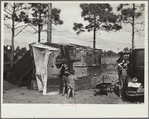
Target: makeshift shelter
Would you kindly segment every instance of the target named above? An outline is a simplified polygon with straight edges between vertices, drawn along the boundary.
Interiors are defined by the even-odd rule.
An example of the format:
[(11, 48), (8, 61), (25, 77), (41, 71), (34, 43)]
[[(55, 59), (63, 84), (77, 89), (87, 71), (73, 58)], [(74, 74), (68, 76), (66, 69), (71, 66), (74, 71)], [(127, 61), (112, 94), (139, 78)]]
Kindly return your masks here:
[[(91, 78), (92, 78), (100, 73), (101, 57), (101, 53), (99, 49), (95, 51), (95, 57), (93, 54), (93, 49), (90, 47), (73, 44), (68, 44), (48, 43), (33, 43), (29, 45), (30, 47), (30, 52), (27, 52), (25, 56), (13, 67), (13, 74), (12, 72), (9, 76), (8, 81), (14, 84), (21, 86), (27, 86), (31, 80), (33, 76), (32, 76), (35, 71), (35, 75), (37, 83), (38, 91), (43, 91), (43, 95), (54, 94), (63, 92), (62, 91), (62, 84), (61, 80), (59, 76), (59, 69), (62, 63), (67, 60), (68, 62), (68, 67), (74, 69), (76, 73), (74, 74), (80, 79), (76, 82), (77, 90), (89, 89), (91, 85)], [(10, 78), (13, 77), (13, 79)]]
[[(82, 81), (77, 81), (81, 83), (80, 84), (85, 83), (82, 78), (83, 77), (85, 81), (85, 76), (86, 77), (87, 85), (90, 86), (91, 82), (87, 81), (87, 76), (91, 76), (96, 74), (96, 75), (100, 73), (101, 55), (100, 50), (96, 50), (95, 56), (93, 59), (93, 52), (92, 48), (84, 46), (82, 46), (74, 44), (59, 44), (49, 43), (45, 43), (39, 44), (41, 43), (37, 43), (35, 44), (31, 44), (30, 47), (30, 51), (32, 52), (35, 65), (36, 73), (36, 77), (38, 88), (39, 91), (43, 91), (43, 95), (46, 95), (52, 92), (58, 93), (61, 92), (62, 86), (62, 84), (59, 75), (59, 69), (64, 60), (67, 60), (68, 62), (68, 67), (74, 69), (76, 72), (76, 76), (82, 80)], [(79, 86), (79, 83), (78, 84), (78, 89), (82, 89)], [(95, 60), (96, 63), (94, 63), (94, 58)], [(84, 85), (83, 88), (85, 88)]]

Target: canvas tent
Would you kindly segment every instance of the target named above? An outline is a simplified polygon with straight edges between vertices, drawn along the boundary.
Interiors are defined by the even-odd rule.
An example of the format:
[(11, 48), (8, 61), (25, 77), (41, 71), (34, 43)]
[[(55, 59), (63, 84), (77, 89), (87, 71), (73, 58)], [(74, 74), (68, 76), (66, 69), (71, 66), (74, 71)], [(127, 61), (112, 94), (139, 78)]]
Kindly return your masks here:
[[(96, 53), (94, 58), (93, 59), (93, 49), (89, 47), (85, 46), (78, 45), (74, 44), (59, 44), (49, 43), (45, 43), (39, 44), (41, 43), (31, 44), (30, 46), (32, 52), (36, 70), (36, 78), (38, 86), (38, 90), (41, 91), (43, 90), (43, 95), (48, 95), (46, 94), (53, 91), (51, 90), (55, 88), (55, 92), (60, 92), (62, 88), (62, 84), (60, 79), (59, 76), (59, 70), (60, 66), (62, 63), (64, 58), (67, 59), (68, 63), (68, 67), (74, 69), (76, 72), (76, 76), (80, 79), (77, 84), (77, 86), (79, 90), (83, 89), (87, 89), (90, 88), (91, 82), (91, 81), (88, 76), (92, 76), (96, 74), (96, 75), (100, 73), (101, 57), (101, 55), (100, 50), (96, 50)], [(94, 59), (95, 58), (96, 63), (94, 63)]]
[(4, 79), (8, 81), (8, 82), (13, 84), (17, 86), (27, 86), (30, 82), (33, 77), (32, 78), (33, 74), (33, 60), (30, 54), (30, 51), (26, 51), (28, 52), (11, 68), (9, 73), (10, 73), (6, 79)]
[[(70, 54), (71, 49), (73, 52), (73, 46), (71, 45), (63, 44), (45, 43), (36, 43), (30, 45), (30, 51), (32, 52), (33, 58), (35, 64), (36, 74), (35, 72), (38, 88), (39, 91), (43, 91), (43, 95), (46, 95), (54, 92), (57, 93), (61, 92), (62, 90), (62, 83), (59, 76), (60, 71), (59, 70), (60, 67), (63, 62), (63, 61), (67, 60), (68, 62), (68, 67), (71, 68), (73, 67), (73, 60), (77, 60), (77, 58), (72, 54)], [(70, 55), (72, 56), (74, 57), (70, 57)]]
[[(48, 89), (47, 85), (48, 87), (49, 86), (57, 88), (57, 92), (59, 92), (59, 79), (58, 77), (59, 73), (59, 69), (56, 67), (54, 59), (55, 61), (55, 59), (59, 54), (59, 48), (52, 47), (48, 47), (47, 45), (40, 44), (36, 43), (38, 44), (31, 44), (30, 46), (33, 56), (33, 61), (34, 59), (36, 74), (35, 72), (38, 87), (38, 91), (43, 91), (43, 95), (47, 95)], [(48, 85), (47, 84), (50, 82), (50, 84)]]
[[(48, 43), (33, 43), (29, 45), (30, 47), (30, 51), (28, 51), (26, 55), (14, 66), (13, 70), (14, 70), (10, 77), (8, 81), (16, 84), (20, 86), (23, 84), (24, 86), (27, 85), (32, 78), (32, 75), (35, 74), (36, 82), (37, 80), (38, 91), (43, 91), (43, 95), (52, 94), (53, 92), (56, 93), (62, 92), (62, 83), (59, 76), (59, 69), (63, 61), (67, 59), (68, 63), (68, 67), (73, 69), (76, 71), (76, 75), (80, 80), (77, 81), (77, 90), (89, 89), (91, 84), (91, 77), (100, 73), (101, 55), (100, 50), (96, 50), (96, 54), (93, 59), (93, 49), (90, 47), (73, 44), (68, 44)], [(93, 63), (94, 58), (95, 58), (96, 63)], [(14, 78), (14, 80), (11, 79), (12, 75)], [(32, 69), (35, 69), (35, 73), (33, 72), (34, 70)], [(25, 80), (26, 76), (28, 78)], [(27, 81), (26, 83), (22, 82)], [(20, 75), (22, 76), (17, 76)]]

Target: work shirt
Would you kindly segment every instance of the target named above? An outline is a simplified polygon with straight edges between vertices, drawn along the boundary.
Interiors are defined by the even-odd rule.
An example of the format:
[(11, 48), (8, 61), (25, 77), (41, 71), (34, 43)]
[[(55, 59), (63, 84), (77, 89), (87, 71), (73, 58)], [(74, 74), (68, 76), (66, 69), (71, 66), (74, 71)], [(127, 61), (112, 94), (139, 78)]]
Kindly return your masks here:
[(61, 78), (64, 74), (64, 76), (68, 76), (70, 74), (69, 71), (68, 67), (65, 67), (63, 66), (60, 71), (60, 76)]

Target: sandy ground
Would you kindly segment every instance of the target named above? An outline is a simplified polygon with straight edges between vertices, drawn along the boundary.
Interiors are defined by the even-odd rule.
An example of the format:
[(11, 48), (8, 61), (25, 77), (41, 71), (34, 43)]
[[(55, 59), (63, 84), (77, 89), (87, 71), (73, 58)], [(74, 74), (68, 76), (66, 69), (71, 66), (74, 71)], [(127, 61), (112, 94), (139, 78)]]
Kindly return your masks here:
[(117, 96), (114, 92), (110, 93), (107, 94), (109, 95), (99, 94), (96, 96), (94, 96), (94, 89), (86, 90), (76, 91), (76, 96), (75, 94), (76, 99), (71, 98), (67, 99), (66, 96), (67, 95), (61, 96), (61, 94), (56, 95), (52, 95), (44, 96), (43, 97), (42, 92), (38, 92), (37, 90), (29, 90), (25, 87), (21, 87), (21, 88), (14, 86), (5, 81), (4, 82), (3, 99), (3, 103), (19, 103), (23, 104), (27, 103), (31, 104), (40, 103), (61, 104), (132, 104), (132, 103), (136, 104), (140, 103), (139, 104), (143, 103), (143, 101), (142, 97), (136, 98), (135, 99), (123, 100)]
[[(92, 89), (86, 90), (76, 91), (76, 96), (75, 94), (76, 99), (69, 98), (68, 100), (66, 97), (66, 95), (62, 96), (60, 95), (62, 94), (54, 95), (43, 96), (42, 93), (43, 92), (39, 92), (36, 90), (29, 90), (25, 87), (17, 87), (12, 85), (6, 81), (3, 81), (3, 103), (24, 103), (22, 104), (26, 103), (33, 104), (38, 103), (63, 104), (140, 104), (144, 103), (144, 101), (143, 97), (138, 97), (130, 98), (130, 97), (124, 100), (123, 100), (117, 96), (115, 91), (111, 93), (108, 93), (108, 95), (97, 94), (99, 95), (95, 96), (94, 95), (94, 90), (96, 89)], [(109, 65), (114, 62), (115, 62), (117, 58), (111, 58), (111, 60), (105, 58), (103, 59), (102, 60), (102, 64), (109, 64), (107, 65), (102, 65), (102, 67), (101, 67), (104, 74), (108, 75), (110, 81), (116, 78), (117, 78), (117, 74), (116, 65)]]

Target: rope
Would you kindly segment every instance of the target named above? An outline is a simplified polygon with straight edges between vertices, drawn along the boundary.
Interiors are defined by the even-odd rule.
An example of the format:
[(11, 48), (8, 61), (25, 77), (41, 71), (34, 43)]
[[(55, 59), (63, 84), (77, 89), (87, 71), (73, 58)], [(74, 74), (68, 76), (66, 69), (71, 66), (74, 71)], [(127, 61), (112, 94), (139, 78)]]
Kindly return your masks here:
[(19, 35), (28, 46), (28, 43), (24, 40), (20, 34)]

